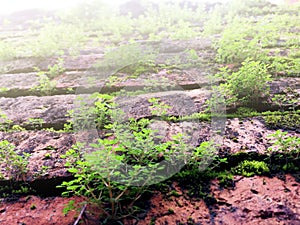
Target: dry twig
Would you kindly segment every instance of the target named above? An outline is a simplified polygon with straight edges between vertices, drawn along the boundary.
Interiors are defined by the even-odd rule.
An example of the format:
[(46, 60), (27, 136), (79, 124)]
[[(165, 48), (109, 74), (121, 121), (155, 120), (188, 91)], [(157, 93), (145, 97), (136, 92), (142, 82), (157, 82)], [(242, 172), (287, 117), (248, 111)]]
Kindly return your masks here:
[(81, 211), (77, 219), (74, 223), (73, 225), (77, 225), (80, 221), (86, 209), (87, 205), (86, 203), (81, 210)]

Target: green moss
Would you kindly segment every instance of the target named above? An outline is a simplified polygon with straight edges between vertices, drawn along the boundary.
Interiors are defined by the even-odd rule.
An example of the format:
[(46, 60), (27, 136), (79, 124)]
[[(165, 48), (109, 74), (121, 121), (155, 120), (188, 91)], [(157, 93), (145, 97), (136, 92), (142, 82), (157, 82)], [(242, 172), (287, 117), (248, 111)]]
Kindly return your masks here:
[(299, 171), (299, 167), (298, 167), (293, 163), (287, 163), (281, 168), (286, 172), (294, 172)]
[(35, 210), (36, 209), (36, 205), (34, 204), (33, 203), (30, 207), (31, 210)]
[(226, 171), (221, 171), (223, 172), (219, 172), (217, 175), (217, 178), (219, 181), (220, 186), (227, 187), (232, 186), (233, 180), (233, 176), (230, 172)]
[(171, 208), (168, 209), (168, 214), (175, 214), (174, 210)]
[(248, 177), (255, 175), (259, 175), (266, 174), (270, 172), (270, 170), (268, 166), (265, 162), (253, 160), (253, 161), (244, 160), (246, 161), (241, 162), (238, 166), (232, 169), (232, 170), (234, 173)]
[(169, 196), (179, 197), (182, 195), (180, 194), (175, 190), (172, 190), (168, 195)]
[(46, 153), (44, 156), (44, 159), (50, 159), (51, 158), (51, 154), (50, 153)]
[(155, 225), (156, 219), (156, 217), (152, 217), (150, 222), (149, 225)]
[(300, 114), (298, 113), (288, 113), (290, 114), (273, 115), (265, 116), (264, 119), (268, 127), (273, 128), (278, 128), (291, 129), (295, 129), (300, 128)]

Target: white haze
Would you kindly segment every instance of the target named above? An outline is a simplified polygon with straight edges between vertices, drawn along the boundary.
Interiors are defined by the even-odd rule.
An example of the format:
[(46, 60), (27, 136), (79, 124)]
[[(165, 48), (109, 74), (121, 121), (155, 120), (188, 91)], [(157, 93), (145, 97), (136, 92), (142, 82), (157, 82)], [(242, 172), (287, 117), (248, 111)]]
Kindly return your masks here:
[[(88, 2), (93, 0), (0, 0), (1, 3), (0, 8), (0, 14), (9, 14), (13, 12), (23, 10), (36, 8), (53, 10), (51, 9), (60, 9), (69, 8), (81, 2)], [(117, 6), (121, 4), (126, 2), (126, 0), (110, 0), (105, 2), (110, 5)], [(226, 2), (231, 0), (189, 0), (192, 2)], [(279, 4), (284, 2), (284, 0), (269, 0), (269, 1), (274, 3)], [(169, 0), (150, 0), (151, 2), (158, 3), (164, 1), (171, 1)], [(183, 1), (181, 0), (170, 0), (173, 1)]]

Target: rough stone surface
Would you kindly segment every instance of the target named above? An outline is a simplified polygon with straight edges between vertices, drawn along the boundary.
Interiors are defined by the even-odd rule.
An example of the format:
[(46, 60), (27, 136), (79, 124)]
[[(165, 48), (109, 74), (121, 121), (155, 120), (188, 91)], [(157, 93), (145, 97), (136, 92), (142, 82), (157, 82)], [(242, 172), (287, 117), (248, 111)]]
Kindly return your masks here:
[[(16, 59), (5, 61), (0, 61), (1, 72), (8, 73), (8, 74), (25, 73), (34, 72), (34, 67), (38, 67), (41, 71), (47, 71), (49, 65), (52, 66), (57, 63), (57, 57), (49, 58), (39, 58), (34, 57), (30, 58), (24, 58)], [(63, 67), (68, 71), (88, 70), (93, 67), (96, 62), (100, 59), (103, 58), (103, 54), (92, 54), (88, 55), (80, 55), (74, 58), (70, 57), (62, 57), (64, 61)]]
[(205, 224), (209, 225), (214, 224), (218, 225), (247, 224), (258, 224), (263, 225), (278, 224), (282, 225), (291, 224), (296, 225), (300, 224), (299, 211), (299, 181), (291, 175), (287, 175), (281, 179), (274, 177), (261, 177), (257, 176), (248, 178), (235, 176), (235, 187), (228, 189), (221, 188), (216, 180), (211, 181), (210, 195), (214, 198), (215, 203), (209, 203), (199, 199), (186, 197), (186, 190), (173, 183), (171, 187), (179, 196), (174, 196), (157, 192), (150, 200), (150, 208), (143, 219), (138, 220), (132, 219), (125, 222), (126, 225), (135, 224), (143, 225), (150, 224), (151, 221), (155, 221), (155, 224)]
[(14, 90), (16, 91), (14, 92), (19, 92), (19, 95), (23, 95), (24, 92), (39, 84), (38, 79), (38, 75), (37, 77), (36, 73), (21, 73), (17, 74), (1, 74), (0, 77), (1, 77), (0, 81), (0, 85), (2, 88), (6, 88), (8, 90), (2, 91), (2, 95), (9, 91)]
[[(59, 95), (55, 96), (41, 96), (43, 97), (30, 96), (14, 98), (0, 98), (1, 112), (7, 115), (10, 120), (17, 124), (24, 126), (29, 126), (28, 122), (30, 118), (43, 119), (42, 123), (44, 127), (49, 127), (51, 126), (57, 128), (62, 127), (70, 118), (65, 115), (69, 112), (67, 111), (75, 108), (74, 102), (76, 101), (76, 95)], [(148, 99), (152, 98), (159, 98), (163, 102), (171, 107), (168, 111), (168, 115), (181, 116), (191, 114), (204, 109), (204, 105), (200, 105), (208, 96), (208, 92), (198, 90), (196, 97), (195, 91), (188, 92), (180, 91), (161, 92), (141, 95), (137, 97), (130, 97), (118, 98), (117, 101), (118, 107), (122, 109), (128, 117), (140, 118), (152, 116), (150, 105)], [(88, 95), (83, 95), (84, 99), (88, 99)]]
[[(81, 210), (82, 202), (86, 199), (79, 197), (64, 198), (62, 197), (52, 197), (42, 198), (35, 196), (28, 196), (20, 198), (17, 202), (0, 203), (0, 224), (13, 224), (48, 225), (58, 225), (56, 224), (65, 225), (74, 224), (78, 215), (77, 209)], [(70, 201), (74, 201), (74, 207), (76, 208), (70, 210), (67, 215), (63, 215), (63, 209), (67, 206)]]
[(217, 183), (212, 183), (212, 192), (218, 203), (215, 207), (216, 216), (213, 220), (218, 224), (224, 224), (228, 225), (233, 224), (238, 220), (240, 224), (293, 224), (297, 225), (300, 224), (300, 216), (299, 211), (300, 207), (299, 200), (299, 180), (291, 175), (287, 175), (281, 179), (274, 177), (273, 178), (267, 177), (261, 177), (257, 176), (249, 178), (241, 177), (236, 177), (235, 188), (232, 190), (219, 190)]
[[(54, 78), (55, 88), (49, 92), (50, 95), (61, 94), (68, 94), (71, 88), (73, 93), (89, 93), (97, 91), (103, 93), (118, 91), (122, 90), (129, 91), (160, 88), (160, 90), (173, 88), (186, 90), (205, 87), (210, 85), (210, 81), (208, 77), (209, 73), (210, 73), (208, 68), (201, 69), (195, 69), (187, 71), (175, 71), (170, 73), (165, 69), (153, 74), (145, 74), (135, 78), (128, 78), (128, 76), (124, 74), (117, 74), (113, 82), (110, 82), (110, 78), (100, 73), (89, 71), (82, 72), (74, 71), (68, 71)], [(15, 97), (40, 94), (38, 95), (45, 95), (45, 93), (39, 92), (36, 88), (40, 83), (40, 79), (36, 73), (21, 73), (17, 74), (1, 74), (0, 86), (5, 89), (0, 94), (0, 96), (7, 97)]]
[[(46, 131), (23, 131), (8, 133), (4, 132), (0, 133), (0, 140), (7, 140), (15, 145), (18, 152), (23, 152), (30, 153), (29, 164), (29, 171), (26, 178), (31, 181), (37, 178), (48, 178), (69, 176), (64, 168), (65, 161), (60, 158), (60, 155), (65, 153), (77, 141), (82, 142), (85, 136), (81, 131), (75, 134), (67, 133), (61, 133)], [(270, 146), (273, 138), (267, 137), (277, 130), (267, 128), (264, 124), (262, 118), (242, 119), (235, 118), (223, 121), (225, 128), (224, 134), (219, 144), (221, 144), (220, 149), (222, 154), (229, 155), (240, 152), (262, 154), (268, 154), (267, 148)], [(197, 121), (197, 120), (174, 123), (157, 120), (149, 126), (156, 132), (157, 141), (161, 140), (166, 141), (170, 140), (175, 135), (179, 133), (184, 134), (185, 142), (192, 147), (199, 146), (202, 142), (210, 140), (214, 134), (211, 123)], [(290, 131), (289, 135), (300, 137), (300, 134), (294, 131)], [(47, 166), (50, 168), (45, 171), (42, 170), (42, 166)], [(49, 153), (51, 157), (44, 157)], [(98, 133), (94, 135), (99, 138)]]
[(150, 112), (157, 108), (151, 108), (152, 104), (148, 100), (152, 98), (159, 99), (159, 104), (163, 104), (165, 105), (172, 106), (168, 109), (166, 109), (166, 115), (179, 116), (190, 115), (199, 111), (204, 110), (205, 106), (206, 105), (196, 104), (196, 100), (202, 99), (200, 100), (208, 99), (209, 95), (208, 91), (198, 90), (198, 95), (194, 100), (193, 98), (195, 97), (194, 92), (189, 93), (188, 91), (174, 91), (164, 92), (145, 94), (133, 97), (118, 97), (116, 101), (119, 108), (123, 110), (128, 117), (139, 118), (158, 116), (159, 113), (154, 112)]
[(42, 119), (42, 123), (44, 127), (52, 127), (61, 128), (63, 125), (70, 117), (66, 116), (67, 112), (73, 108), (73, 104), (75, 97), (74, 95), (66, 95), (64, 96), (46, 96), (42, 97), (30, 96), (14, 98), (0, 98), (0, 102), (1, 110), (3, 114), (7, 115), (8, 119), (12, 120), (14, 124), (18, 124), (22, 126), (28, 127), (33, 125), (29, 119)]
[(300, 88), (300, 78), (292, 78), (286, 77), (288, 78), (283, 78), (275, 79), (274, 81), (270, 82), (270, 90), (272, 94), (276, 94), (284, 92), (287, 88), (294, 90), (299, 90)]
[[(0, 140), (7, 140), (15, 146), (16, 146), (16, 151), (21, 154), (24, 153), (29, 153), (30, 155), (29, 159), (28, 170), (25, 180), (29, 182), (33, 181), (37, 179), (48, 179), (60, 177), (69, 177), (64, 166), (65, 160), (60, 158), (61, 155), (65, 154), (66, 151), (70, 149), (73, 144), (75, 144), (75, 139), (74, 135), (67, 133), (58, 133), (46, 131), (22, 131), (18, 132), (14, 132), (10, 133), (0, 132)], [(43, 166), (47, 166), (47, 169), (43, 169)], [(16, 179), (16, 177), (13, 177), (12, 180)]]

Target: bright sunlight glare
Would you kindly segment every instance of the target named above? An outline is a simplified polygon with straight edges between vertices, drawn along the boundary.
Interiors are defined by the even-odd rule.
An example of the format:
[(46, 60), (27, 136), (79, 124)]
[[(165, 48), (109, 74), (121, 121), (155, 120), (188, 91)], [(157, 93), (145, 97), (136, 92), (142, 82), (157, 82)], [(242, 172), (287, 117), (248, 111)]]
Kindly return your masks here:
[[(13, 0), (7, 1), (1, 0), (2, 4), (0, 6), (0, 14), (9, 14), (13, 12), (23, 10), (36, 8), (49, 9), (58, 9), (69, 8), (76, 5), (81, 2), (85, 2), (94, 1), (92, 0), (25, 0)], [(102, 1), (110, 5), (114, 5), (117, 6), (128, 1), (124, 0), (112, 0), (110, 1)], [(191, 2), (202, 2), (206, 1), (213, 2), (226, 2), (230, 0), (191, 0)], [(170, 0), (150, 0), (149, 1), (156, 3), (164, 1), (169, 1), (170, 3)], [(171, 0), (172, 1), (182, 1), (180, 0)]]
[[(21, 0), (11, 0), (9, 1), (3, 0), (1, 1), (0, 10), (0, 14), (5, 15), (7, 15), (14, 12), (22, 10), (31, 9), (46, 9), (50, 10), (57, 9), (64, 9), (69, 8), (78, 4), (82, 2), (91, 2), (94, 0), (25, 0), (27, 1)], [(102, 1), (109, 5), (116, 6), (125, 3), (130, 0), (113, 0), (109, 1)], [(231, 0), (229, 0), (190, 0), (190, 2), (227, 2)], [(165, 1), (171, 2), (170, 1), (176, 2), (177, 1), (183, 1), (181, 0), (148, 0), (151, 2), (157, 3)], [(283, 3), (285, 1), (283, 0), (268, 0), (271, 2), (277, 4)]]
[(53, 9), (68, 8), (73, 6), (79, 3), (84, 1), (80, 0), (25, 0), (27, 1), (21, 0), (13, 0), (7, 1), (1, 0), (2, 3), (0, 7), (0, 13), (3, 14), (10, 14), (10, 13), (22, 10), (37, 8), (48, 9)]

